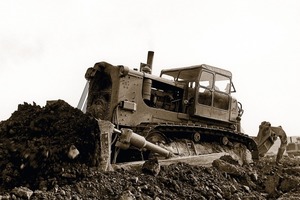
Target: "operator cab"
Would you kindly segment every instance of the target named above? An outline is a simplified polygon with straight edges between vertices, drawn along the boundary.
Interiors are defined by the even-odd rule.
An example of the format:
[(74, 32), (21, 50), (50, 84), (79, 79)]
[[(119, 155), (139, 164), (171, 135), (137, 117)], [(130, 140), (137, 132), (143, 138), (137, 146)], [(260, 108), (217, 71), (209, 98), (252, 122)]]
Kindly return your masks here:
[[(231, 119), (235, 120), (237, 113), (237, 104), (236, 100), (231, 98), (231, 93), (235, 92), (235, 89), (231, 80), (232, 76), (231, 72), (226, 70), (214, 67), (207, 65), (198, 65), (189, 67), (166, 70), (162, 70), (160, 77), (168, 79), (172, 79), (179, 88), (183, 86), (184, 90), (183, 99), (183, 108), (186, 108), (182, 111), (190, 115), (195, 116), (206, 117), (219, 120), (226, 121)], [(229, 112), (232, 110), (234, 112)]]

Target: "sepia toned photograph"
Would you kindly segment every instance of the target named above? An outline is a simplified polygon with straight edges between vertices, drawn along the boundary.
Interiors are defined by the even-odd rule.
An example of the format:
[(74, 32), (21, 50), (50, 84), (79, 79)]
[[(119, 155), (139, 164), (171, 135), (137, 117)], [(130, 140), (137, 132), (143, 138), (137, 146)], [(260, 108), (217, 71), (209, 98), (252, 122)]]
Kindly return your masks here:
[(130, 200), (214, 200), (218, 199), (233, 200), (277, 200), (300, 199), (300, 128), (298, 120), (300, 92), (300, 82), (298, 76), (300, 65), (300, 1), (294, 0), (191, 0), (187, 1), (177, 0), (154, 1), (138, 0), (50, 0), (1, 0), (0, 8), (0, 200), (35, 200), (42, 199), (83, 200), (87, 199)]

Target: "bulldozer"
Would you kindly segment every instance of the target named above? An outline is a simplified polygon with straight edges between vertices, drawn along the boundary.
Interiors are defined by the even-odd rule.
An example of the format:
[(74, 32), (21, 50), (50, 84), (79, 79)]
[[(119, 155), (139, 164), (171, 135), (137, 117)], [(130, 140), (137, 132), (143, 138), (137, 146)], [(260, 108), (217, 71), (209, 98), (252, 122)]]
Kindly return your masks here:
[(293, 138), (291, 137), (290, 136), (290, 141), (287, 145), (286, 149), (286, 153), (287, 153), (289, 157), (296, 157), (300, 156), (300, 137), (297, 137), (295, 142), (294, 140), (293, 142)]
[(244, 111), (241, 103), (231, 95), (236, 92), (232, 79), (232, 75), (230, 71), (205, 64), (161, 70), (160, 76), (152, 75), (152, 70), (154, 51), (148, 51), (147, 63), (140, 63), (139, 69), (134, 69), (121, 65), (115, 66), (106, 62), (99, 62), (87, 69), (85, 76), (87, 83), (77, 107), (90, 114), (98, 121), (101, 133), (100, 139), (101, 159), (101, 169), (110, 170), (112, 164), (147, 160), (154, 157), (164, 159), (171, 159), (175, 157), (195, 157), (222, 151), (229, 152), (233, 149), (251, 155), (253, 160), (259, 159), (272, 145), (275, 141), (269, 139), (274, 137), (274, 132), (269, 134), (265, 128), (259, 133), (265, 137), (253, 138), (242, 132), (241, 119)]

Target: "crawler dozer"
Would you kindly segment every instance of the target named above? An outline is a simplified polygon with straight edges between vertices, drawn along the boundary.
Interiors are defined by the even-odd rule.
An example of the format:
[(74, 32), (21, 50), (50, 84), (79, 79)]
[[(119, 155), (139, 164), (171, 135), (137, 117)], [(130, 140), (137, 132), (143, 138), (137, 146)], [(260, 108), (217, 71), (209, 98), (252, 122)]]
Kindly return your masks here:
[[(147, 63), (141, 63), (138, 70), (121, 65), (114, 66), (106, 62), (100, 62), (87, 69), (85, 76), (87, 83), (78, 107), (94, 116), (98, 120), (101, 133), (100, 143), (101, 153), (101, 165), (104, 170), (109, 170), (111, 164), (145, 160), (153, 157), (162, 158), (205, 155), (212, 153), (234, 149), (244, 152), (249, 152), (253, 159), (258, 159), (260, 155), (258, 147), (259, 142), (241, 131), (241, 118), (243, 113), (242, 104), (231, 95), (236, 91), (232, 79), (232, 75), (230, 71), (204, 64), (186, 67), (161, 70), (161, 76), (151, 75), (154, 52), (148, 51)], [(273, 143), (266, 139), (259, 144), (265, 152)], [(264, 141), (269, 141), (267, 148)]]

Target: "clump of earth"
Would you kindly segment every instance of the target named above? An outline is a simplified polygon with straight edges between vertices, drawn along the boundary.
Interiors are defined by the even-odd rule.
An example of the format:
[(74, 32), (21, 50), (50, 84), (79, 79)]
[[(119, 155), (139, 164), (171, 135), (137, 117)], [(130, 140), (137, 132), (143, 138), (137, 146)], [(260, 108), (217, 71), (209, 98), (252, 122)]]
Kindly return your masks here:
[(157, 200), (172, 199), (300, 199), (300, 170), (298, 158), (283, 157), (281, 165), (275, 164), (275, 155), (262, 158), (257, 162), (241, 166), (238, 162), (234, 162), (230, 156), (224, 156), (212, 162), (212, 166), (207, 167), (190, 165), (180, 162), (162, 166), (154, 173), (140, 169), (133, 170), (121, 168), (114, 171), (102, 172), (97, 167), (99, 162), (99, 130), (97, 121), (93, 116), (83, 113), (62, 100), (48, 102), (44, 107), (33, 104), (24, 103), (19, 105), (17, 110), (7, 120), (0, 122), (0, 199), (124, 199), (128, 200), (135, 199), (153, 199)]

